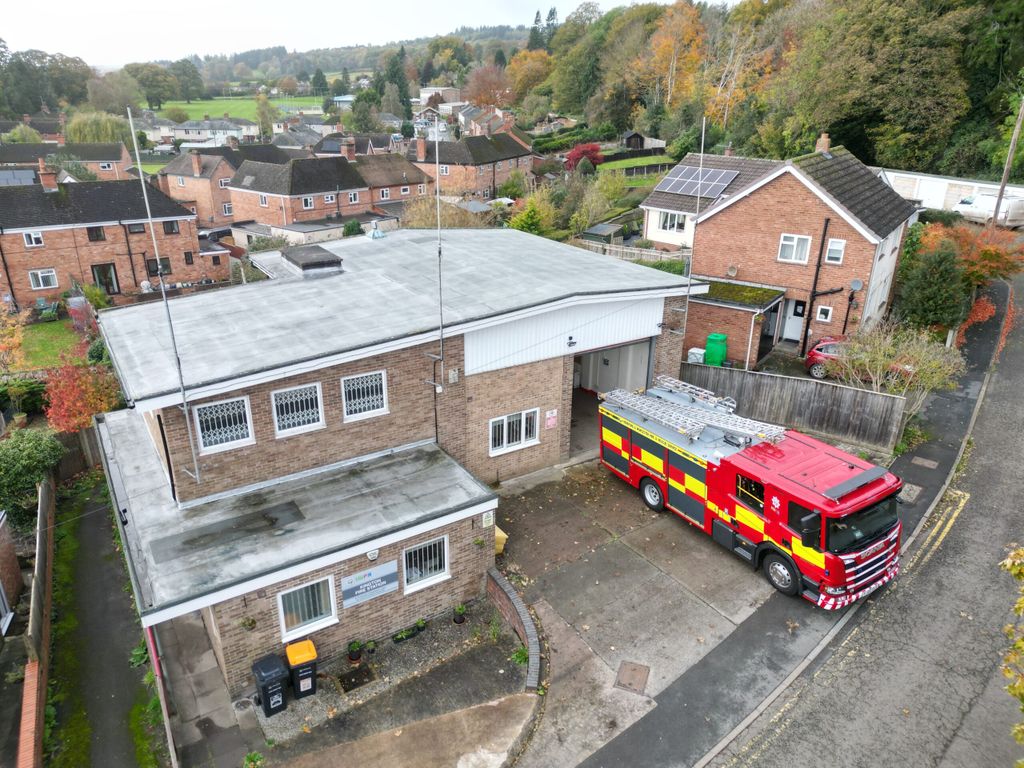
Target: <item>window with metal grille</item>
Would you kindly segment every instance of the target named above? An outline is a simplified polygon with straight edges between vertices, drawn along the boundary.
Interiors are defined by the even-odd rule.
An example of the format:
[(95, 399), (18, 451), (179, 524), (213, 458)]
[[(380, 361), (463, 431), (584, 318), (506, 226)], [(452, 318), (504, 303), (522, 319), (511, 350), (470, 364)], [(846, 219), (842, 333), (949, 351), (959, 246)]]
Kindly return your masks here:
[(386, 371), (377, 372), (342, 378), (342, 390), (345, 420), (349, 421), (381, 414), (388, 413), (386, 379)]
[(537, 426), (539, 415), (539, 408), (526, 411), (518, 412), (490, 420), (490, 451), (491, 455), (514, 449), (525, 447), (538, 442), (537, 431)]
[(239, 398), (194, 407), (194, 415), (202, 451), (222, 450), (240, 443), (251, 442), (251, 434), (248, 398)]
[(448, 576), (447, 538), (443, 536), (404, 551), (405, 587), (424, 586)]
[(313, 384), (272, 392), (272, 398), (275, 420), (275, 428), (278, 436), (282, 436), (307, 431), (323, 425), (324, 421), (321, 404), (322, 402), (319, 382)]
[(287, 636), (299, 630), (308, 630), (310, 626), (335, 617), (335, 607), (331, 579), (329, 578), (278, 595), (283, 634)]

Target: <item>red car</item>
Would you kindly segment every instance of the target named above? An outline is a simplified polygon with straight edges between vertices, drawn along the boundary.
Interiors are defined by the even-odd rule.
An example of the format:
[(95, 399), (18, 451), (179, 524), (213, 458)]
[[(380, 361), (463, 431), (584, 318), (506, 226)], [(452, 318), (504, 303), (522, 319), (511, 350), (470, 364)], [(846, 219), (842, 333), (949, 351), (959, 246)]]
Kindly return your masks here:
[(810, 376), (817, 379), (824, 379), (828, 375), (827, 366), (827, 361), (836, 359), (839, 354), (844, 338), (827, 336), (820, 338), (808, 352), (805, 359), (805, 368)]

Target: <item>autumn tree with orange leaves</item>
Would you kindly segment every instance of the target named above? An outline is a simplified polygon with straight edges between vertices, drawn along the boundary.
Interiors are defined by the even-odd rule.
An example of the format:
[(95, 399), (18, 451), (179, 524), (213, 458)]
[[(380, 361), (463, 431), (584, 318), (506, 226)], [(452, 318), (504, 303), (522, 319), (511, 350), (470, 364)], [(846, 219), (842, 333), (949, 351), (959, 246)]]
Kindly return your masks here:
[(24, 359), (23, 348), (23, 330), (29, 319), (30, 311), (10, 312), (0, 306), (0, 373), (7, 374), (22, 364)]
[(667, 110), (692, 95), (696, 78), (704, 55), (704, 43), (705, 31), (700, 19), (700, 12), (692, 3), (681, 0), (673, 5), (661, 16), (656, 30), (651, 37), (649, 51), (642, 64), (642, 79), (646, 80), (649, 90), (660, 94)]
[(516, 54), (504, 69), (515, 102), (521, 102), (528, 92), (541, 83), (549, 76), (554, 65), (551, 55), (546, 50), (523, 50)]
[(50, 427), (59, 432), (76, 432), (91, 425), (93, 415), (117, 408), (121, 403), (121, 394), (119, 384), (110, 370), (102, 365), (87, 365), (62, 355), (62, 364), (49, 373), (46, 389), (47, 404), (45, 412)]
[(964, 272), (964, 280), (970, 288), (981, 287), (993, 279), (1007, 278), (1021, 271), (1024, 266), (1024, 247), (1018, 242), (1014, 233), (1008, 230), (992, 228), (980, 229), (965, 225), (949, 227), (937, 222), (925, 225), (921, 240), (921, 252), (935, 251), (944, 240), (954, 244), (959, 264)]
[(479, 106), (495, 106), (502, 107), (508, 105), (511, 95), (506, 69), (493, 65), (475, 68), (469, 78), (465, 93), (468, 100), (473, 104)]

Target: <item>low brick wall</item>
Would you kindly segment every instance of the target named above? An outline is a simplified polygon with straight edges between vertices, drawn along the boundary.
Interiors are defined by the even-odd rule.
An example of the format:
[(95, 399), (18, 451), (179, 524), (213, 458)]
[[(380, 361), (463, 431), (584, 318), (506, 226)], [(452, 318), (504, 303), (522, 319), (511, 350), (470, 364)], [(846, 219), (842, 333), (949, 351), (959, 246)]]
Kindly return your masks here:
[(508, 580), (495, 568), (488, 569), (487, 594), (505, 619), (512, 627), (528, 651), (529, 655), (526, 685), (526, 691), (535, 692), (539, 686), (540, 670), (540, 646), (536, 627), (522, 599)]

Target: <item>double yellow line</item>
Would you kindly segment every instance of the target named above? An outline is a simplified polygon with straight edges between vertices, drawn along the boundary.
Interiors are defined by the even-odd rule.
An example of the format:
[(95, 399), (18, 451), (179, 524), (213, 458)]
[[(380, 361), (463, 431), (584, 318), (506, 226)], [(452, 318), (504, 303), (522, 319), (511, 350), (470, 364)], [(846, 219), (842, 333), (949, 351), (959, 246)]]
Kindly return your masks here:
[(909, 572), (913, 567), (924, 566), (941, 545), (970, 498), (970, 494), (964, 491), (956, 489), (952, 489), (947, 492), (947, 496), (955, 499), (954, 503), (946, 507), (911, 562), (907, 565), (905, 570)]

